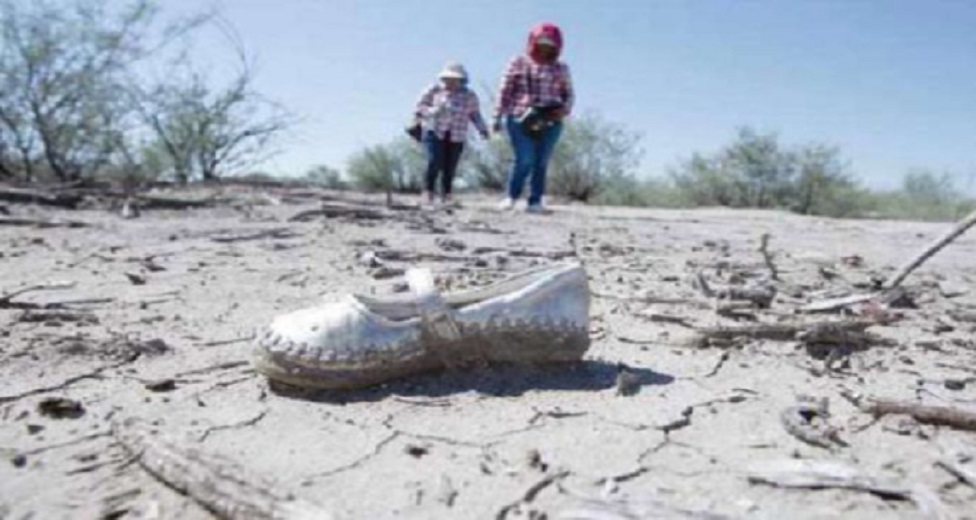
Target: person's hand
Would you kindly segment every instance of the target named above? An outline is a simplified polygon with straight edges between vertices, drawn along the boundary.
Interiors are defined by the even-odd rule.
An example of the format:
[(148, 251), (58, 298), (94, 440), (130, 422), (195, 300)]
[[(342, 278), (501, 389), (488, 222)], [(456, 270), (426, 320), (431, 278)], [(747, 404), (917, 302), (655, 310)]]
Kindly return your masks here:
[(500, 134), (502, 131), (502, 123), (500, 119), (495, 119), (492, 125), (491, 131), (495, 134)]

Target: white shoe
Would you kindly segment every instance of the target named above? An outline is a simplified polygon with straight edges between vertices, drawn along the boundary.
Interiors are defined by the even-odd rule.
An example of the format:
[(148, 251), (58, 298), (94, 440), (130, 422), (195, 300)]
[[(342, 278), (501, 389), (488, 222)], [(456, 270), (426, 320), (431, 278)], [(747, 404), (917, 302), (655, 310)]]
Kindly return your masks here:
[(414, 294), (406, 297), (376, 298), (353, 294), (336, 303), (326, 303), (278, 316), (260, 336), (255, 361), (257, 371), (272, 379), (298, 386), (322, 388), (354, 388), (376, 384), (440, 368), (490, 362), (535, 364), (579, 361), (589, 346), (589, 292), (587, 275), (579, 263), (565, 263), (529, 270), (489, 286), (453, 294), (442, 294), (437, 291), (430, 270), (413, 269), (407, 272), (407, 281)]
[(507, 197), (500, 202), (497, 206), (499, 210), (504, 211), (510, 211), (514, 209), (515, 204), (515, 200), (509, 197)]
[(544, 207), (540, 202), (536, 204), (531, 204), (526, 207), (526, 212), (532, 214), (544, 214), (546, 211)]

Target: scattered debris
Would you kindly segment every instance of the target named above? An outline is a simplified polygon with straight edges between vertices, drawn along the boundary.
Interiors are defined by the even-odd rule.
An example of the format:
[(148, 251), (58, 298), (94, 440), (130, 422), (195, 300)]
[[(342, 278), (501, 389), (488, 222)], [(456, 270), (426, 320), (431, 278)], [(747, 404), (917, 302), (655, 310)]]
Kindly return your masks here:
[(332, 218), (344, 217), (365, 220), (382, 220), (395, 218), (395, 214), (391, 212), (362, 206), (357, 206), (342, 204), (335, 204), (323, 203), (320, 209), (302, 211), (288, 219), (289, 222), (307, 222), (319, 217)]
[(453, 507), (455, 501), (459, 493), (450, 480), (446, 475), (441, 475), (439, 482), (438, 489), (435, 496), (436, 500), (450, 508)]
[(100, 323), (99, 319), (95, 314), (66, 311), (53, 310), (49, 311), (28, 309), (24, 313), (17, 317), (16, 321), (20, 323), (42, 323), (47, 324), (74, 323), (90, 325), (94, 325)]
[(67, 209), (75, 209), (82, 202), (82, 197), (76, 194), (70, 194), (62, 193), (52, 190), (32, 189), (8, 187), (0, 187), (0, 200), (11, 203), (29, 204), (33, 204), (64, 208)]
[(11, 462), (14, 467), (19, 468), (25, 467), (27, 463), (27, 459), (25, 455), (18, 453), (11, 458)]
[(421, 458), (429, 453), (429, 447), (427, 446), (412, 444), (407, 444), (404, 448), (404, 452), (409, 455), (415, 458)]
[(953, 517), (935, 493), (919, 484), (906, 484), (885, 481), (875, 477), (863, 474), (859, 469), (840, 462), (796, 459), (785, 459), (761, 464), (749, 471), (748, 482), (787, 488), (822, 489), (833, 488), (854, 490), (868, 492), (884, 498), (894, 498), (912, 501), (926, 517), (942, 520), (947, 520)]
[(704, 376), (705, 378), (712, 377), (718, 374), (718, 373), (727, 361), (730, 359), (732, 351), (730, 350), (724, 350), (720, 355), (714, 367)]
[(735, 517), (708, 512), (684, 509), (671, 506), (650, 498), (627, 496), (606, 498), (586, 498), (581, 500), (581, 504), (562, 511), (556, 516), (554, 520), (615, 520), (648, 519), (686, 520), (734, 520)]
[(976, 489), (976, 459), (970, 454), (955, 450), (940, 459), (936, 464), (942, 467), (962, 481)]
[(510, 518), (509, 515), (519, 510), (523, 507), (531, 504), (539, 493), (548, 487), (566, 478), (571, 473), (567, 470), (550, 473), (537, 482), (533, 484), (525, 491), (520, 499), (508, 504), (501, 508), (495, 516), (495, 520), (505, 520)]
[(144, 388), (152, 392), (170, 392), (176, 390), (177, 386), (176, 380), (171, 378), (166, 378), (162, 379), (156, 380), (144, 383)]
[(699, 271), (694, 281), (694, 285), (700, 290), (705, 297), (722, 300), (739, 301), (747, 301), (752, 303), (757, 307), (761, 309), (769, 309), (776, 295), (776, 289), (773, 285), (768, 285), (753, 287), (747, 287), (731, 286), (718, 288), (714, 288), (701, 271)]
[(16, 226), (42, 228), (42, 229), (63, 227), (70, 228), (82, 228), (87, 227), (91, 224), (84, 222), (72, 220), (57, 220), (41, 219), (23, 218), (0, 216), (0, 226)]
[(301, 236), (293, 230), (285, 228), (276, 228), (274, 229), (263, 230), (247, 233), (222, 234), (210, 237), (211, 240), (218, 243), (232, 243), (268, 239), (286, 239)]
[(630, 370), (626, 365), (619, 364), (617, 368), (618, 370), (616, 378), (616, 395), (621, 396), (629, 396), (637, 394), (641, 387), (641, 380), (640, 375)]
[(80, 402), (70, 399), (61, 397), (50, 397), (41, 400), (37, 407), (37, 411), (43, 416), (55, 419), (77, 419), (81, 417), (85, 414), (85, 410), (83, 406)]
[(740, 338), (746, 338), (754, 340), (791, 341), (806, 337), (810, 343), (814, 338), (818, 339), (828, 331), (838, 334), (863, 332), (869, 327), (876, 324), (872, 321), (856, 320), (847, 321), (774, 323), (764, 323), (745, 325), (705, 327), (695, 327), (695, 335), (688, 343), (699, 347), (718, 346), (730, 346), (727, 342)]
[(435, 240), (435, 244), (443, 250), (456, 252), (463, 251), (467, 249), (467, 245), (463, 241), (456, 239), (443, 237)]
[(147, 281), (145, 277), (139, 274), (130, 272), (126, 272), (125, 275), (130, 282), (134, 285), (145, 285)]
[(781, 422), (788, 433), (807, 444), (831, 450), (839, 446), (848, 445), (839, 438), (837, 428), (829, 424), (829, 402), (826, 397), (816, 402), (802, 402), (797, 405), (786, 408), (780, 415)]

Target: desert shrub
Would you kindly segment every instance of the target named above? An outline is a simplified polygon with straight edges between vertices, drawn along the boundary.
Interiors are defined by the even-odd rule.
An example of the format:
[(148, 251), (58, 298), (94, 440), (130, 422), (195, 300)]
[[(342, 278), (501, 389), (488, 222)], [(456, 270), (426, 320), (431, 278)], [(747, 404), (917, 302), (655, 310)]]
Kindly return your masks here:
[(422, 149), (407, 138), (401, 138), (385, 144), (369, 146), (352, 155), (347, 166), (347, 172), (353, 184), (359, 189), (367, 191), (388, 191), (413, 193), (421, 191), (426, 163)]

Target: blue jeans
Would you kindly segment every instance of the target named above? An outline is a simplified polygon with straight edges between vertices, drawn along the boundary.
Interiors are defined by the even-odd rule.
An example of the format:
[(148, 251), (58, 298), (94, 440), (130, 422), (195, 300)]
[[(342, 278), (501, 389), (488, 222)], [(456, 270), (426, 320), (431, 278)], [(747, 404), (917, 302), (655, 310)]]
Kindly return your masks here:
[(530, 181), (530, 192), (528, 200), (528, 204), (532, 205), (539, 204), (545, 191), (547, 167), (556, 144), (562, 132), (563, 124), (558, 122), (548, 128), (539, 139), (533, 139), (525, 133), (515, 117), (507, 116), (506, 123), (508, 133), (515, 156), (514, 166), (508, 181), (508, 196), (516, 201), (522, 193), (527, 177)]

